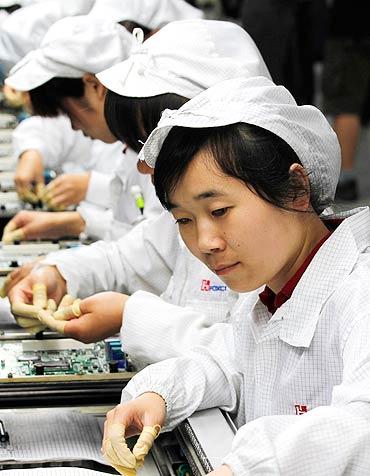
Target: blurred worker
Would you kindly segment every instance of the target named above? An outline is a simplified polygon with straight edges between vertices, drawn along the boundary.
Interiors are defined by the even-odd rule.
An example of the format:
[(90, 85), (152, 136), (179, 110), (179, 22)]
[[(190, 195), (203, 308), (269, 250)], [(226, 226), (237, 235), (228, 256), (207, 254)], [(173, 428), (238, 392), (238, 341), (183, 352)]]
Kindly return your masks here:
[(357, 0), (349, 4), (343, 0), (334, 0), (330, 8), (329, 27), (329, 37), (326, 44), (323, 77), (324, 112), (334, 117), (334, 128), (338, 136), (342, 153), (342, 169), (336, 196), (340, 200), (358, 200), (358, 184), (354, 169), (356, 152), (361, 130), (361, 120), (365, 112), (367, 99), (370, 94), (370, 30), (368, 22), (368, 14), (369, 10), (365, 1)]
[[(128, 161), (134, 167), (135, 161), (134, 157), (130, 151), (126, 151), (127, 160), (124, 164), (119, 160), (122, 156), (122, 146), (117, 143), (113, 155), (117, 156), (120, 167), (113, 185), (113, 201), (108, 189), (113, 177), (99, 175), (92, 171), (89, 175), (89, 186), (86, 191), (86, 179), (87, 175), (81, 176), (83, 186), (78, 189), (82, 192), (74, 195), (77, 186), (72, 186), (70, 182), (75, 182), (76, 178), (71, 176), (60, 177), (48, 187), (48, 191), (53, 194), (53, 203), (67, 205), (66, 200), (78, 197), (85, 191), (86, 195), (86, 201), (96, 203), (100, 206), (110, 207), (102, 214), (97, 214), (95, 209), (86, 204), (78, 209), (79, 214), (48, 217), (35, 213), (22, 213), (16, 224), (25, 228), (25, 238), (48, 238), (52, 232), (51, 227), (47, 226), (48, 220), (52, 218), (54, 224), (58, 220), (58, 226), (54, 226), (54, 233), (76, 233), (76, 229), (83, 226), (81, 215), (86, 224), (84, 231), (90, 237), (97, 238), (114, 239), (125, 233), (129, 228), (124, 224), (127, 220), (127, 213), (124, 206), (120, 205), (119, 198), (123, 184), (126, 180), (124, 176), (124, 169), (128, 167)], [(181, 0), (160, 0), (154, 1), (142, 0), (138, 2), (125, 2), (112, 0), (104, 3), (104, 8), (97, 2), (89, 17), (96, 22), (102, 17), (119, 21), (131, 30), (136, 26), (143, 26), (147, 34), (173, 19), (185, 17), (199, 17), (203, 14), (197, 9), (190, 6)], [(74, 120), (74, 127), (83, 130), (85, 134), (95, 138), (99, 138), (91, 129), (94, 125), (94, 117), (86, 113), (82, 124), (78, 124)], [(145, 217), (151, 214), (151, 203), (154, 197), (150, 186), (145, 192), (148, 196), (143, 215)], [(26, 173), (32, 170), (27, 164), (25, 159), (19, 165), (17, 178), (21, 175), (25, 181)], [(112, 160), (105, 160), (104, 151), (100, 145), (101, 152), (95, 150), (94, 156), (99, 158), (99, 162), (108, 167)], [(59, 29), (59, 50), (64, 48), (64, 31)], [(142, 181), (146, 186), (148, 179), (139, 177), (138, 184), (142, 194), (145, 187), (141, 186)], [(80, 95), (81, 84), (73, 78), (71, 82)], [(34, 127), (30, 127), (28, 137), (38, 135)], [(64, 94), (68, 97), (68, 91), (54, 91), (55, 96)], [(125, 182), (126, 193), (130, 193), (131, 185)], [(37, 113), (44, 114), (39, 100)], [(111, 156), (113, 151), (105, 147), (105, 152)], [(135, 201), (135, 208), (131, 210), (131, 215), (138, 212)], [(100, 100), (101, 107), (104, 103), (104, 97), (94, 98)], [(54, 110), (51, 114), (47, 111), (46, 116), (54, 115), (58, 112)], [(47, 100), (42, 92), (41, 103)], [(131, 195), (129, 203), (134, 203)], [(86, 56), (89, 56), (89, 50), (86, 50)], [(37, 92), (32, 92), (33, 96), (37, 96)], [(153, 214), (158, 210), (154, 206)], [(35, 156), (34, 149), (30, 153)], [(103, 134), (102, 140), (107, 141)], [(30, 176), (29, 183), (34, 179)], [(48, 88), (48, 81), (44, 86)], [(127, 25), (126, 18), (130, 19)], [(84, 44), (87, 49), (89, 44)], [(64, 203), (59, 202), (64, 198)], [(68, 67), (68, 58), (66, 62)], [(76, 94), (71, 92), (72, 96)]]
[[(112, 239), (125, 233), (141, 220), (160, 213), (161, 209), (155, 197), (153, 188), (149, 178), (141, 176), (136, 169), (136, 156), (127, 150), (127, 160), (123, 160), (122, 152), (124, 148), (109, 131), (105, 124), (103, 113), (105, 93), (105, 89), (95, 77), (95, 73), (122, 60), (128, 56), (132, 46), (132, 37), (126, 28), (109, 20), (102, 20), (87, 16), (81, 16), (62, 19), (51, 27), (41, 43), (41, 47), (28, 55), (11, 70), (11, 76), (5, 81), (16, 90), (29, 92), (34, 114), (49, 117), (57, 116), (67, 112), (74, 128), (83, 130), (84, 134), (94, 139), (100, 139), (108, 144), (100, 144), (99, 162), (112, 170), (118, 166), (114, 197), (110, 193), (111, 175), (93, 172), (88, 176), (88, 185), (85, 189), (85, 198), (90, 202), (83, 203), (76, 212), (62, 213), (56, 215), (43, 212), (22, 212), (10, 222), (10, 227), (22, 234), (23, 239), (46, 238), (76, 235), (83, 232), (94, 238)], [(57, 205), (58, 195), (63, 197), (61, 179), (57, 178), (54, 183), (49, 184), (46, 190), (50, 197), (51, 204)], [(139, 209), (131, 191), (132, 186), (138, 186), (145, 202), (144, 210)], [(51, 83), (58, 89), (51, 96), (47, 90)], [(79, 101), (72, 111), (67, 106), (68, 102)], [(64, 182), (64, 189), (71, 181), (69, 176)], [(100, 54), (88, 54), (99, 50)], [(102, 43), (106, 47), (101, 50)], [(69, 190), (74, 191), (73, 185)]]
[[(163, 212), (159, 218), (144, 221), (116, 243), (97, 243), (78, 250), (57, 253), (47, 257), (42, 266), (12, 288), (8, 295), (11, 302), (29, 302), (28, 293), (34, 282), (45, 282), (50, 296), (58, 301), (66, 292), (85, 299), (81, 302), (82, 317), (65, 323), (65, 333), (81, 340), (95, 341), (118, 332), (122, 326), (122, 340), (124, 349), (134, 358), (136, 364), (156, 361), (181, 353), (196, 342), (212, 343), (216, 328), (226, 325), (235, 297), (214, 273), (187, 251), (179, 237), (176, 224), (168, 212)], [(258, 50), (248, 34), (241, 27), (229, 22), (195, 20), (170, 23), (142, 44), (138, 44), (130, 58), (97, 76), (109, 90), (106, 96), (106, 115), (113, 134), (137, 150), (156, 125), (164, 109), (179, 107), (190, 98), (212, 85), (226, 78), (233, 77), (270, 76)]]

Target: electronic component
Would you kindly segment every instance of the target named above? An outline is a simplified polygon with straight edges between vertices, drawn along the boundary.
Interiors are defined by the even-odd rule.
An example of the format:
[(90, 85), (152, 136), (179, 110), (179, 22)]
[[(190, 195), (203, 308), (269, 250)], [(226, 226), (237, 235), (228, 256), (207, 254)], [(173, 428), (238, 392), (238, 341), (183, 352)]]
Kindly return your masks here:
[(87, 344), (69, 338), (61, 339), (52, 339), (0, 340), (0, 382), (4, 382), (10, 373), (14, 379), (26, 377), (49, 376), (86, 376), (99, 376), (106, 374), (127, 372), (129, 365), (125, 355), (116, 345), (119, 339), (108, 339), (108, 342), (102, 342)]
[(0, 115), (0, 129), (16, 128), (18, 122), (16, 116), (12, 114), (2, 113)]
[(105, 345), (106, 357), (109, 363), (110, 372), (117, 372), (123, 369), (127, 369), (127, 361), (126, 356), (123, 352), (121, 348), (122, 345), (120, 339), (113, 337), (105, 340)]
[(11, 129), (4, 129), (0, 130), (0, 144), (11, 144), (12, 140), (12, 136), (13, 130)]
[(13, 148), (11, 143), (1, 144), (0, 142), (0, 156), (2, 159), (2, 161), (0, 161), (0, 170), (2, 171), (15, 169), (15, 165), (16, 163), (15, 159), (11, 156), (13, 152)]

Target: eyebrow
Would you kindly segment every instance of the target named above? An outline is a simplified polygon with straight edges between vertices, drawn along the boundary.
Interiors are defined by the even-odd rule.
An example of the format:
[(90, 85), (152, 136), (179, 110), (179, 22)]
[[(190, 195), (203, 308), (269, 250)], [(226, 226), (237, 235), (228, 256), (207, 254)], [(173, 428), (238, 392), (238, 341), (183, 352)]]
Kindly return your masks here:
[[(203, 192), (194, 196), (193, 197), (194, 200), (202, 200), (210, 198), (215, 198), (220, 197), (226, 195), (220, 191), (211, 189)], [(168, 210), (171, 210), (175, 208), (180, 208), (180, 206), (174, 203), (168, 202)]]

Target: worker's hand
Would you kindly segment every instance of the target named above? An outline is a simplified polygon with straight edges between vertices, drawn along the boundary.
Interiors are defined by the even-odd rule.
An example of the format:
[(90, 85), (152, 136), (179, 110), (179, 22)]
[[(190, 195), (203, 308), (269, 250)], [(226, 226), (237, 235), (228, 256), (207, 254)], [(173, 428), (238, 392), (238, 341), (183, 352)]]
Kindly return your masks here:
[[(149, 451), (155, 439), (164, 423), (166, 414), (166, 407), (164, 399), (158, 394), (152, 392), (148, 392), (125, 404), (121, 404), (117, 406), (112, 410), (108, 412), (104, 428), (104, 434), (102, 446), (102, 452), (105, 459), (116, 469), (123, 475), (136, 474), (136, 470), (143, 466), (145, 456)], [(134, 435), (140, 433), (140, 436), (131, 453), (124, 438)]]
[(9, 222), (4, 230), (3, 241), (10, 243), (17, 240), (50, 239), (55, 239), (68, 236), (77, 236), (85, 229), (85, 223), (79, 212), (53, 212), (31, 211), (21, 211)]
[(102, 292), (87, 298), (80, 301), (79, 306), (81, 312), (81, 316), (76, 318), (72, 314), (72, 318), (65, 323), (64, 332), (67, 335), (85, 343), (97, 342), (118, 333), (121, 327), (124, 308), (129, 296), (115, 292)]
[(0, 296), (5, 297), (12, 288), (19, 282), (29, 275), (30, 273), (38, 263), (38, 262), (45, 257), (39, 257), (39, 258), (16, 269), (10, 273), (8, 275), (0, 291)]
[(33, 304), (33, 286), (36, 284), (45, 284), (46, 286), (47, 297), (54, 300), (58, 304), (63, 296), (66, 294), (67, 289), (66, 282), (55, 266), (43, 266), (33, 270), (30, 274), (16, 284), (8, 293), (8, 297), (11, 305), (16, 303)]
[(44, 197), (45, 202), (53, 208), (62, 207), (67, 207), (71, 205), (76, 205), (85, 199), (90, 179), (90, 173), (85, 173), (81, 174), (64, 174), (59, 176), (47, 185)]
[(229, 467), (230, 466), (224, 465), (221, 466), (215, 470), (207, 474), (210, 476), (233, 476), (233, 473)]
[(17, 192), (21, 198), (27, 195), (27, 191), (31, 191), (36, 184), (44, 184), (44, 167), (41, 155), (37, 150), (27, 150), (20, 156), (16, 170), (15, 178), (14, 179)]

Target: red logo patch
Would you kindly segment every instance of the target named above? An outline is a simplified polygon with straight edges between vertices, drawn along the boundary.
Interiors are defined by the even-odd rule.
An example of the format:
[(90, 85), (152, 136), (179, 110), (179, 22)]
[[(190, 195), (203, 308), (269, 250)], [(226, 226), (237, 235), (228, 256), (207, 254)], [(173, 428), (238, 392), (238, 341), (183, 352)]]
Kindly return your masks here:
[(296, 415), (301, 415), (308, 412), (308, 409), (306, 405), (296, 404), (295, 407), (295, 411)]
[(203, 279), (201, 285), (201, 291), (209, 291), (210, 289), (210, 280)]

